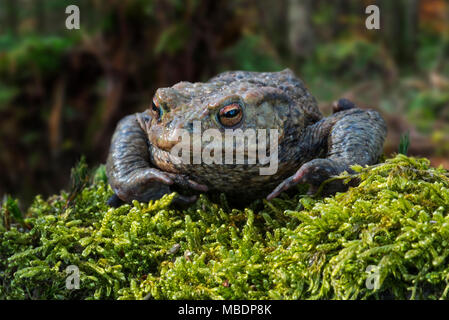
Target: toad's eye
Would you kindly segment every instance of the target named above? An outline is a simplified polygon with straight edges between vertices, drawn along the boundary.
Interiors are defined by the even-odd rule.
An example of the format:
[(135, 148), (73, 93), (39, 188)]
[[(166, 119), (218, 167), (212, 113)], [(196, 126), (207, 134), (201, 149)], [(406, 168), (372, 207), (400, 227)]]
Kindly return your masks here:
[(237, 103), (233, 103), (223, 107), (219, 110), (218, 117), (219, 122), (224, 126), (227, 127), (232, 127), (238, 124), (241, 120), (243, 116), (243, 111), (241, 106)]
[(162, 114), (162, 110), (161, 107), (157, 106), (153, 100), (152, 104), (152, 108), (151, 109), (154, 116), (157, 120), (159, 120)]

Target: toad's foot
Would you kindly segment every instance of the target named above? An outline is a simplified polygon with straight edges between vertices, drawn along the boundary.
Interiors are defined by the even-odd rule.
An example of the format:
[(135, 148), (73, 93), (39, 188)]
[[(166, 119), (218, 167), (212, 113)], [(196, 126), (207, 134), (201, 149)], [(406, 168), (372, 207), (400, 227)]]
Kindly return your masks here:
[[(271, 200), (276, 197), (281, 193), (289, 189), (299, 183), (309, 184), (309, 194), (314, 194), (319, 188), (322, 183), (330, 178), (339, 174), (344, 171), (350, 171), (350, 169), (337, 163), (330, 159), (316, 159), (302, 165), (296, 173), (282, 182), (267, 196), (267, 200)], [(340, 182), (338, 183), (333, 183), (332, 188), (328, 185), (326, 189), (327, 193), (334, 193), (338, 191), (344, 191), (346, 187)]]
[[(118, 207), (124, 203), (129, 202), (133, 199), (143, 202), (160, 198), (165, 194), (172, 193), (169, 186), (173, 185), (177, 185), (187, 189), (203, 192), (208, 192), (208, 186), (196, 182), (183, 175), (164, 172), (154, 168), (146, 168), (133, 171), (132, 174), (132, 183), (126, 184), (127, 188), (115, 188), (116, 194), (109, 198), (108, 203), (111, 207)], [(196, 201), (197, 197), (195, 196), (186, 196), (178, 193), (177, 197), (172, 202), (176, 204), (187, 204)]]

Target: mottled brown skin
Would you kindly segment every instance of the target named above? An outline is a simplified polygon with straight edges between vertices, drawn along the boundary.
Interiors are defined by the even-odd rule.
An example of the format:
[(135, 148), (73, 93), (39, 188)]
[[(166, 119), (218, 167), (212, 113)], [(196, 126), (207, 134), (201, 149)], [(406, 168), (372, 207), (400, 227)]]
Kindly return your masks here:
[[(157, 89), (151, 110), (127, 116), (120, 121), (113, 136), (107, 163), (107, 173), (109, 182), (117, 195), (110, 200), (110, 205), (118, 205), (120, 201), (129, 202), (135, 199), (144, 202), (155, 199), (173, 191), (179, 191), (178, 202), (188, 202), (195, 201), (197, 192), (225, 193), (231, 201), (242, 203), (265, 197), (270, 200), (298, 183), (308, 183), (314, 191), (325, 180), (344, 171), (350, 171), (350, 165), (368, 165), (376, 163), (382, 152), (386, 131), (385, 122), (375, 110), (360, 110), (350, 101), (342, 99), (334, 106), (334, 114), (324, 119), (319, 111), (316, 101), (303, 84), (289, 69), (273, 73), (263, 73), (236, 71), (222, 73), (205, 83), (180, 82), (172, 87)], [(226, 128), (255, 129), (279, 129), (278, 170), (274, 175), (259, 175), (260, 164), (184, 164), (174, 160), (169, 150), (179, 141), (174, 136), (178, 129), (185, 129), (192, 133), (194, 120), (201, 121), (202, 130), (216, 128), (223, 132)], [(236, 104), (241, 117), (239, 122), (229, 127), (223, 125), (222, 113)], [(343, 188), (332, 186), (327, 193), (332, 193)]]

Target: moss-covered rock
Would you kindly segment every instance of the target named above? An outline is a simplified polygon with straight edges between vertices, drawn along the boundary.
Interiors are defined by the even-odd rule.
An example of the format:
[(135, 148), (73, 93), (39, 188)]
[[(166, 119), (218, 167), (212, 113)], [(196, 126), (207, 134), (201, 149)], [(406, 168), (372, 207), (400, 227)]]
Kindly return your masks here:
[[(366, 168), (356, 167), (361, 184), (335, 196), (323, 199), (300, 195), (276, 199), (270, 203), (260, 201), (243, 210), (230, 209), (223, 196), (220, 204), (213, 203), (203, 196), (192, 206), (183, 210), (173, 208), (170, 204), (175, 193), (148, 204), (135, 202), (115, 209), (107, 207), (106, 200), (113, 193), (104, 180), (103, 169), (97, 172), (96, 182), (74, 193), (63, 193), (45, 200), (38, 196), (22, 220), (13, 200), (4, 201), (1, 213), (0, 236), (0, 299), (140, 299), (147, 297), (158, 299), (383, 299), (432, 299), (447, 298), (449, 281), (449, 173), (442, 169), (431, 168), (427, 160), (398, 156), (382, 164)], [(80, 290), (66, 290), (66, 268), (71, 264), (80, 269)]]

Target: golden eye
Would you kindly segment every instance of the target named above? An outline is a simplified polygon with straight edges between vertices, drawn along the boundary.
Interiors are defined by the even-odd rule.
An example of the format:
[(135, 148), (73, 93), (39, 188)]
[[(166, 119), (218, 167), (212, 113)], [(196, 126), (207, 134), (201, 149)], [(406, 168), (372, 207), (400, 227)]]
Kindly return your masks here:
[(237, 103), (232, 103), (220, 109), (218, 115), (218, 119), (221, 124), (226, 127), (231, 127), (237, 125), (241, 120), (243, 116), (243, 111), (241, 106)]

